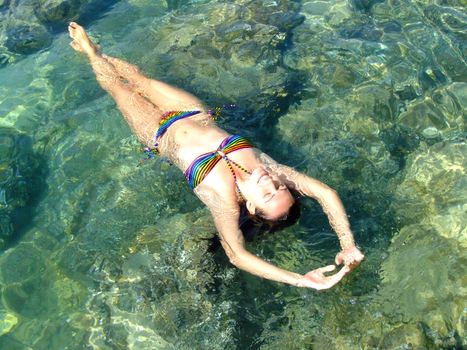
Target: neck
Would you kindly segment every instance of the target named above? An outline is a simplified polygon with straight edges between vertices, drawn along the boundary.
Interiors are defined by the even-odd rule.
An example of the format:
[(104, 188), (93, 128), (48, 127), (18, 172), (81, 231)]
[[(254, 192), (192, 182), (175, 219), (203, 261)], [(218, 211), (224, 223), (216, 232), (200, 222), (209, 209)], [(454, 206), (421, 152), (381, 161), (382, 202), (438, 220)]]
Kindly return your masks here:
[(242, 192), (242, 188), (246, 180), (250, 177), (251, 173), (251, 171), (245, 168), (245, 167), (234, 161), (221, 152), (218, 152), (223, 158), (226, 162), (231, 172), (234, 179), (235, 185), (241, 196), (243, 196), (241, 192)]
[(246, 202), (246, 197), (245, 199), (244, 193), (247, 191), (246, 182), (249, 179), (250, 175), (242, 172), (237, 172), (237, 182), (236, 186), (238, 195), (240, 201)]

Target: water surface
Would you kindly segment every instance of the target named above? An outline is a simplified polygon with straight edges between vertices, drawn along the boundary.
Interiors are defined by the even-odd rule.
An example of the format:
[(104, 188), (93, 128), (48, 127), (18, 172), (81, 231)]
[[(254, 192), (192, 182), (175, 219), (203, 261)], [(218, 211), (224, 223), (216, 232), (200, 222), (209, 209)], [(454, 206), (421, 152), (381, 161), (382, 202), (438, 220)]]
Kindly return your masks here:
[[(71, 50), (64, 25), (59, 22), (38, 51), (12, 54), (3, 47), (4, 63), (0, 71), (0, 197), (2, 250), (0, 254), (0, 349), (460, 349), (465, 346), (466, 250), (465, 110), (467, 98), (465, 54), (466, 15), (463, 1), (270, 1), (171, 1), (121, 0), (93, 15), (83, 15), (83, 21), (104, 52), (134, 62), (148, 75), (187, 89), (214, 107), (235, 103), (236, 108), (224, 111), (219, 123), (231, 132), (240, 132), (278, 160), (325, 182), (337, 190), (346, 206), (356, 239), (367, 256), (363, 264), (336, 287), (324, 293), (296, 288), (255, 278), (230, 266), (222, 251), (208, 253), (209, 239), (216, 233), (208, 212), (190, 191), (179, 170), (162, 160), (137, 168), (141, 149), (109, 96), (98, 85), (85, 59)], [(306, 199), (299, 224), (248, 244), (248, 249), (283, 268), (302, 273), (331, 263), (340, 246), (318, 204)]]

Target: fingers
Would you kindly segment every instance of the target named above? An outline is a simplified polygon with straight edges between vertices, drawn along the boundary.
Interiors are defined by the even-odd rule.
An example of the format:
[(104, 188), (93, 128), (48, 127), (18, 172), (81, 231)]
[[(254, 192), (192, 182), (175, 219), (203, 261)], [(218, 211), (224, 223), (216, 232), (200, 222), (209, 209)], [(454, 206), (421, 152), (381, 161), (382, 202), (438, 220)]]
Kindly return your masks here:
[(328, 277), (332, 283), (331, 286), (333, 286), (339, 282), (350, 270), (349, 266), (346, 265), (340, 269), (337, 273), (333, 275)]
[(342, 279), (342, 277), (343, 277), (350, 271), (350, 267), (348, 265), (344, 265), (338, 272), (331, 276), (328, 277), (334, 278), (338, 278), (338, 280)]
[(350, 272), (350, 267), (346, 265), (344, 266), (343, 266), (339, 272), (336, 274), (342, 274), (342, 277), (349, 272)]
[(324, 276), (322, 282), (312, 287), (318, 290), (328, 289), (332, 287), (342, 280), (341, 279), (351, 270), (348, 266), (343, 266), (336, 274), (329, 276), (325, 277)]
[(342, 251), (337, 254), (335, 260), (335, 264), (339, 265), (343, 263), (352, 267), (354, 267), (358, 266), (360, 262), (364, 259), (364, 255), (356, 248), (354, 250), (348, 251)]
[(320, 271), (324, 273), (325, 272), (330, 272), (335, 270), (336, 268), (336, 266), (334, 265), (330, 265), (320, 268)]
[(346, 265), (339, 270), (339, 271), (333, 275), (325, 277), (326, 281), (325, 288), (330, 288), (337, 284), (337, 283), (341, 281), (341, 280), (350, 270), (350, 268)]
[(354, 267), (358, 266), (363, 259), (364, 258), (363, 254), (354, 254), (346, 258), (345, 263), (347, 265), (351, 265), (349, 266)]
[(301, 280), (299, 286), (311, 288), (318, 290), (328, 289), (332, 287), (336, 284), (350, 271), (350, 267), (346, 265), (333, 275), (327, 276), (324, 275), (324, 272), (330, 272), (335, 270), (337, 268), (333, 265), (329, 265), (324, 267), (313, 270), (304, 275)]
[(341, 265), (343, 261), (342, 254), (340, 253), (338, 253), (335, 258), (335, 261), (336, 265)]

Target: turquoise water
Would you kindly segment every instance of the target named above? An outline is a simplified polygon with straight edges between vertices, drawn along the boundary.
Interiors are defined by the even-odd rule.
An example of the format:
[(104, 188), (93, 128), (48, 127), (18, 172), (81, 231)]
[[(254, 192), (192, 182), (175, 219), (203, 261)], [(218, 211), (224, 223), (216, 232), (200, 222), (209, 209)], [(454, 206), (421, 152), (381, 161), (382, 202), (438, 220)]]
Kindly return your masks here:
[[(467, 99), (466, 38), (467, 20), (464, 1), (372, 1), (368, 0), (342, 1), (177, 1), (121, 0), (95, 10), (73, 8), (51, 23), (35, 27), (32, 43), (19, 35), (11, 39), (15, 23), (23, 24), (30, 1), (0, 1), (1, 24), (0, 69), (0, 292), (0, 349), (460, 349), (466, 345), (466, 230), (465, 123)], [(208, 212), (190, 191), (178, 169), (163, 161), (137, 168), (140, 148), (110, 97), (100, 89), (85, 59), (71, 50), (64, 23), (78, 15), (105, 53), (136, 63), (148, 75), (185, 88), (214, 107), (233, 103), (238, 107), (225, 111), (219, 123), (229, 131), (243, 134), (276, 159), (325, 182), (338, 191), (349, 214), (355, 236), (366, 255), (364, 263), (335, 288), (322, 292), (295, 288), (255, 278), (230, 266), (222, 251), (208, 253), (209, 239), (216, 233)], [(306, 199), (299, 224), (248, 244), (248, 249), (282, 267), (301, 273), (331, 263), (339, 246), (318, 204)]]

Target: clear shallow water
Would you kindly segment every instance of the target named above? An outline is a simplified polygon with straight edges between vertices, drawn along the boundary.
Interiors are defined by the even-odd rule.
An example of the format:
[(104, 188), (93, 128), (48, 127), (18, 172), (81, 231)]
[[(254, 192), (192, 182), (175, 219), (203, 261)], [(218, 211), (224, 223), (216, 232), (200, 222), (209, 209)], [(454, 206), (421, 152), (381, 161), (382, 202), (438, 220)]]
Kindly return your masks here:
[[(460, 349), (465, 343), (465, 250), (466, 246), (465, 137), (466, 74), (465, 63), (465, 8), (457, 1), (318, 2), (253, 1), (171, 3), (146, 1), (120, 1), (100, 16), (88, 21), (87, 27), (106, 53), (137, 63), (148, 75), (185, 87), (213, 106), (234, 102), (238, 107), (225, 113), (220, 122), (226, 129), (244, 134), (275, 158), (322, 180), (338, 190), (349, 213), (355, 235), (367, 256), (364, 264), (335, 289), (320, 293), (267, 282), (230, 267), (222, 252), (207, 253), (209, 237), (216, 233), (208, 213), (191, 193), (179, 172), (164, 161), (138, 168), (139, 147), (110, 98), (99, 88), (86, 62), (69, 48), (67, 34), (58, 31), (50, 47), (0, 68), (0, 118), (2, 189), (2, 235), (5, 247), (0, 255), (0, 349), (399, 349)], [(302, 273), (331, 262), (339, 245), (318, 205), (306, 200), (300, 224), (249, 244), (248, 248), (282, 267)]]

